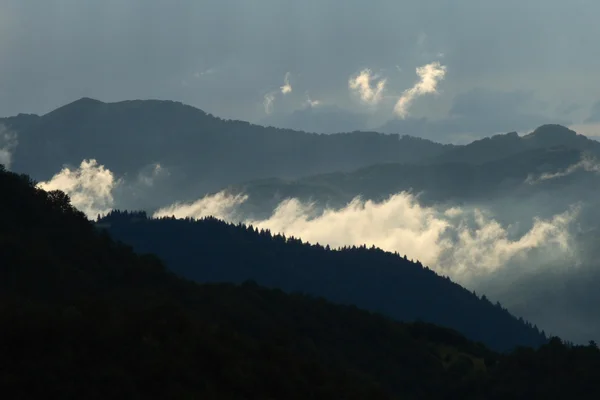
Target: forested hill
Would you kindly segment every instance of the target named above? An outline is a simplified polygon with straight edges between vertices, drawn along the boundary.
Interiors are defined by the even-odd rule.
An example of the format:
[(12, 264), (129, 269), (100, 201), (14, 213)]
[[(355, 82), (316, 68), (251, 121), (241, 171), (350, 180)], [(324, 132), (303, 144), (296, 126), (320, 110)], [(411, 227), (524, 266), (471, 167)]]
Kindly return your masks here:
[(99, 231), (79, 212), (74, 209), (63, 192), (46, 192), (36, 189), (29, 177), (5, 172), (0, 165), (0, 340), (0, 385), (4, 399), (62, 398), (67, 399), (289, 399), (454, 399), (473, 400), (599, 398), (600, 352), (595, 345), (570, 347), (556, 337), (538, 350), (522, 348), (508, 355), (498, 355), (450, 330), (421, 323), (404, 324), (349, 306), (334, 305), (324, 300), (264, 289), (251, 282), (238, 286), (230, 284), (198, 284), (178, 278), (165, 270), (160, 260), (150, 255), (141, 256)]
[(519, 345), (538, 346), (546, 342), (545, 334), (529, 323), (515, 317), (498, 304), (492, 304), (484, 295), (480, 298), (447, 278), (438, 275), (418, 262), (412, 262), (403, 257), (374, 248), (354, 247), (339, 251), (259, 230), (250, 226), (228, 224), (213, 218), (195, 221), (170, 218), (149, 219), (144, 212), (136, 213), (114, 211), (97, 222), (98, 227), (107, 229), (112, 236), (130, 245), (138, 252), (153, 252), (163, 259), (171, 270), (180, 275), (201, 282), (241, 282), (251, 279), (262, 285), (321, 296), (333, 301), (356, 305), (362, 308), (383, 313), (398, 320), (408, 321), (419, 320), (450, 327), (497, 350), (507, 350)]
[(166, 270), (155, 256), (137, 256), (129, 247), (113, 241), (70, 205), (68, 197), (61, 192), (45, 192), (35, 188), (29, 177), (6, 172), (0, 164), (0, 327), (0, 384), (4, 398), (127, 399), (341, 399), (446, 398), (470, 383), (498, 361), (498, 356), (452, 331), (423, 324), (403, 325), (349, 306), (337, 306), (322, 300), (265, 289), (250, 282), (240, 286), (228, 284), (199, 285), (179, 278)]

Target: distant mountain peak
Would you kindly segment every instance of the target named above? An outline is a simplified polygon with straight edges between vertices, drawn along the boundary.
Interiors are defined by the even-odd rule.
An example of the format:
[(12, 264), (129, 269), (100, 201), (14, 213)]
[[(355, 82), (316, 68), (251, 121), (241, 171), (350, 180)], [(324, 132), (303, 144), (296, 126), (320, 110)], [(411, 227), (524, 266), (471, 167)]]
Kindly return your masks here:
[(44, 115), (46, 116), (57, 115), (61, 115), (69, 112), (73, 110), (85, 110), (105, 104), (105, 103), (99, 100), (94, 99), (87, 97), (83, 97), (79, 99), (58, 108)]
[(99, 100), (88, 97), (83, 97), (70, 103), (60, 108), (82, 107), (91, 106), (95, 106), (105, 104), (105, 103)]
[(574, 131), (562, 125), (556, 124), (546, 124), (540, 126), (533, 131), (529, 134), (523, 137), (528, 138), (534, 137), (539, 138), (543, 137), (546, 138), (561, 138), (581, 136)]
[(88, 97), (83, 97), (78, 100), (77, 99), (74, 103), (80, 102), (81, 103), (90, 103), (103, 104), (103, 102), (99, 100)]

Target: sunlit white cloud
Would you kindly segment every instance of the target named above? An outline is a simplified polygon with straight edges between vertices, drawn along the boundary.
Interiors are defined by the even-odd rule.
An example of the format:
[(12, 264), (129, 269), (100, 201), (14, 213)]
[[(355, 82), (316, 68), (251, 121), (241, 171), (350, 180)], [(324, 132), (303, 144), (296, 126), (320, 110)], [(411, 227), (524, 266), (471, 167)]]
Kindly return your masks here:
[(396, 115), (401, 118), (405, 118), (408, 116), (410, 107), (416, 98), (423, 95), (437, 93), (437, 87), (440, 81), (445, 78), (447, 67), (439, 63), (441, 62), (434, 62), (416, 68), (416, 73), (419, 77), (419, 81), (411, 88), (404, 91), (396, 103), (394, 109)]
[(221, 192), (211, 196), (206, 196), (192, 203), (176, 203), (170, 206), (162, 208), (154, 213), (154, 217), (158, 218), (163, 217), (169, 217), (173, 216), (177, 218), (187, 218), (185, 217), (200, 218), (211, 216), (226, 220), (232, 220), (235, 216), (236, 208), (248, 199), (248, 195), (232, 195)]
[(16, 133), (6, 128), (4, 125), (0, 124), (0, 164), (4, 165), (6, 169), (10, 169), (12, 162), (13, 158), (13, 154), (18, 144), (18, 138)]
[(363, 69), (355, 76), (350, 77), (348, 84), (349, 89), (359, 96), (360, 100), (366, 104), (375, 105), (381, 101), (387, 80), (384, 78), (380, 79), (378, 75), (374, 75), (370, 69)]
[(516, 258), (522, 258), (524, 262), (528, 252), (535, 249), (546, 248), (563, 253), (569, 252), (572, 247), (572, 239), (569, 227), (579, 212), (579, 208), (575, 206), (570, 209), (547, 220), (534, 218), (532, 228), (525, 234), (517, 238), (510, 238), (509, 227), (504, 227), (498, 222), (485, 216), (480, 210), (474, 210), (475, 229), (468, 227), (462, 221), (456, 230), (459, 239), (453, 244), (453, 248), (441, 257), (437, 262), (441, 267), (450, 266), (450, 270), (454, 276), (464, 277), (474, 272), (483, 273), (493, 272)]
[[(266, 114), (271, 114), (274, 109), (274, 105), (278, 91), (273, 90), (264, 95), (263, 104), (264, 110)], [(279, 91), (280, 91), (283, 96), (292, 92), (292, 87), (290, 81), (290, 74), (289, 72), (285, 74), (284, 81), (284, 85), (280, 87)]]
[(284, 85), (280, 87), (281, 93), (284, 95), (288, 94), (292, 92), (292, 87), (290, 83), (290, 72), (288, 72), (285, 74), (284, 81)]
[(460, 208), (439, 209), (420, 205), (416, 197), (407, 193), (399, 193), (382, 202), (364, 201), (357, 198), (342, 209), (318, 209), (312, 204), (293, 199), (282, 201), (268, 220), (245, 220), (235, 209), (248, 198), (242, 195), (235, 196), (222, 192), (212, 196), (208, 196), (192, 204), (176, 204), (158, 212), (156, 216), (174, 215), (181, 218), (186, 217), (198, 218), (210, 215), (232, 222), (244, 222), (257, 227), (298, 237), (313, 243), (328, 244), (333, 247), (348, 245), (374, 245), (388, 251), (397, 251), (461, 282), (466, 282), (479, 276), (492, 274), (504, 266), (536, 249), (565, 253), (571, 250), (571, 237), (569, 227), (578, 214), (578, 209), (574, 207), (549, 219), (533, 218), (531, 230), (516, 237), (511, 226), (503, 226), (483, 210)]
[(46, 191), (61, 190), (70, 196), (72, 205), (86, 214), (89, 218), (93, 219), (99, 214), (105, 214), (112, 210), (114, 204), (113, 191), (121, 182), (121, 180), (116, 179), (112, 172), (101, 165), (94, 159), (84, 160), (77, 169), (71, 169), (67, 167), (52, 177), (49, 181), (39, 183), (38, 187)]

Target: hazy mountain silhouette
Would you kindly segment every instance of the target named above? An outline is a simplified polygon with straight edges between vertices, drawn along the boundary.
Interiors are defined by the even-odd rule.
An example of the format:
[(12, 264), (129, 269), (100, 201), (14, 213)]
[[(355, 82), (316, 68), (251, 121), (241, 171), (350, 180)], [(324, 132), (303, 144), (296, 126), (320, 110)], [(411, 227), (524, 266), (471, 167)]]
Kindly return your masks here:
[(509, 194), (513, 196), (530, 195), (541, 191), (558, 190), (571, 181), (569, 179), (551, 180), (542, 185), (531, 186), (527, 181), (528, 177), (554, 173), (565, 170), (580, 161), (584, 152), (574, 149), (562, 147), (529, 149), (497, 160), (478, 164), (455, 161), (447, 161), (428, 164), (403, 164), (395, 163), (374, 165), (349, 172), (336, 172), (305, 177), (294, 180), (287, 180), (275, 178), (254, 181), (228, 187), (226, 191), (231, 194), (248, 194), (248, 200), (239, 207), (244, 214), (263, 218), (271, 214), (277, 205), (286, 198), (296, 198), (303, 201), (309, 201), (321, 206), (340, 207), (345, 205), (357, 196), (367, 200), (383, 201), (391, 195), (404, 191), (420, 194), (420, 203), (425, 204), (452, 201), (485, 201)]
[(587, 151), (594, 154), (600, 154), (600, 142), (588, 138), (560, 125), (543, 125), (526, 135), (520, 136), (515, 132), (497, 135), (479, 140), (463, 146), (458, 146), (435, 158), (435, 162), (463, 162), (477, 164), (498, 160), (527, 150), (549, 148), (559, 146), (582, 151)]
[(241, 121), (223, 120), (190, 106), (175, 102), (154, 100), (105, 103), (93, 99), (83, 98), (40, 117), (24, 116), (0, 120), (11, 129), (18, 133), (19, 143), (14, 155), (13, 169), (27, 173), (37, 180), (46, 180), (67, 164), (78, 166), (83, 159), (94, 158), (118, 175), (135, 174), (142, 168), (152, 163), (158, 163), (171, 170), (175, 179), (179, 178), (182, 186), (195, 186), (195, 195), (231, 184), (253, 179), (277, 176), (290, 178), (324, 172), (349, 170), (379, 162), (413, 162), (438, 155), (448, 147), (433, 142), (371, 132), (356, 132), (332, 135), (312, 134), (287, 129), (267, 128)]
[[(76, 167), (85, 159), (93, 158), (117, 175), (132, 180), (156, 162), (169, 174), (151, 194), (143, 197), (143, 208), (153, 209), (178, 201), (188, 201), (229, 186), (260, 179), (269, 179), (267, 186), (303, 177), (331, 173), (331, 177), (310, 178), (284, 187), (288, 193), (300, 192), (345, 201), (357, 192), (377, 196), (384, 195), (395, 187), (442, 192), (449, 190), (467, 194), (474, 190), (482, 194), (491, 184), (486, 182), (481, 189), (467, 181), (469, 174), (480, 175), (462, 164), (480, 164), (502, 159), (525, 151), (558, 146), (597, 153), (600, 144), (559, 125), (546, 125), (523, 137), (512, 133), (479, 140), (464, 146), (444, 145), (420, 138), (360, 131), (327, 135), (252, 125), (246, 122), (220, 119), (193, 107), (176, 102), (155, 100), (106, 103), (92, 99), (84, 98), (41, 116), (25, 114), (0, 120), (1, 124), (17, 134), (18, 145), (13, 149), (11, 169), (29, 174), (38, 181), (49, 179), (66, 165)], [(360, 168), (387, 176), (380, 180), (366, 179), (371, 185), (350, 183), (353, 177), (344, 175), (342, 183), (326, 184), (315, 193), (314, 183), (333, 179)], [(388, 167), (367, 167), (389, 163), (420, 165), (444, 163), (461, 164), (426, 168), (404, 166), (394, 172)], [(458, 185), (449, 188), (444, 178), (461, 174), (461, 169), (465, 170)], [(389, 179), (398, 174), (397, 183), (387, 188)]]

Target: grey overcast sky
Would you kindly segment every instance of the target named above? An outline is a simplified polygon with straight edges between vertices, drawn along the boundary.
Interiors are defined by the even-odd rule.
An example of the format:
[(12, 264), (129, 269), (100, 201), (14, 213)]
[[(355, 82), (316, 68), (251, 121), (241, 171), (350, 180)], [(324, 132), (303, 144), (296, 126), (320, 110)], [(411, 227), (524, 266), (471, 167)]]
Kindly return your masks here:
[[(222, 117), (262, 122), (276, 117), (285, 122), (284, 116), (307, 107), (308, 99), (321, 102), (313, 107), (333, 107), (369, 117), (365, 125), (377, 126), (394, 117), (393, 110), (395, 100), (418, 80), (415, 68), (438, 60), (446, 69), (445, 79), (439, 82), (437, 94), (423, 95), (415, 100), (406, 119), (458, 120), (453, 130), (505, 131), (530, 129), (544, 122), (571, 122), (576, 124), (599, 119), (596, 104), (600, 99), (600, 23), (600, 0), (591, 0), (229, 0), (1, 0), (0, 5), (0, 117), (25, 112), (44, 113), (83, 96), (107, 101), (154, 98), (182, 101)], [(367, 106), (349, 90), (348, 80), (366, 68), (387, 81), (381, 103)], [(287, 72), (292, 91), (284, 95), (280, 90)], [(269, 117), (265, 112), (265, 96), (273, 94)]]

